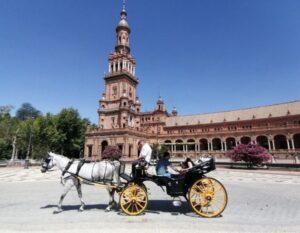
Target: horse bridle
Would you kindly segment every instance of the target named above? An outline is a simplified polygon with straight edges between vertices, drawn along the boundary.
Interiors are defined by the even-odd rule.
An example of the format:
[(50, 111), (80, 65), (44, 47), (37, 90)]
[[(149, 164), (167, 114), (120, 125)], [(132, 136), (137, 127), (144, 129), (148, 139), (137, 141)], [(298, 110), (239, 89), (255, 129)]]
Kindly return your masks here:
[(42, 164), (42, 168), (46, 171), (45, 172), (49, 169), (49, 165), (52, 160), (53, 163), (53, 157), (52, 156), (48, 156), (44, 161), (43, 166)]

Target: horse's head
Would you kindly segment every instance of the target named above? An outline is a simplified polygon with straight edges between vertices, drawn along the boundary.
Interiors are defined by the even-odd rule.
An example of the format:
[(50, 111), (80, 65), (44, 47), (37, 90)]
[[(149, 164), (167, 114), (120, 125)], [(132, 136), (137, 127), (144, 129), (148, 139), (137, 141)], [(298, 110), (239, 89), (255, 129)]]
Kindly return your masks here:
[(55, 160), (54, 160), (52, 155), (51, 154), (50, 152), (45, 159), (42, 165), (41, 172), (44, 173), (48, 170), (54, 167), (55, 165)]

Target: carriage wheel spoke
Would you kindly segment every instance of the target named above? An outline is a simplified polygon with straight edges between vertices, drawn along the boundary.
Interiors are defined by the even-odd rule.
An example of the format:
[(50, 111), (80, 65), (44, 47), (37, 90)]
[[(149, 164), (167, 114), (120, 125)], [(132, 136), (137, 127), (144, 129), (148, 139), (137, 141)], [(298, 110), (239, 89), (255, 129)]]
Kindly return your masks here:
[(143, 189), (138, 185), (133, 185), (124, 189), (120, 197), (120, 204), (121, 208), (126, 214), (131, 215), (137, 215), (143, 212), (146, 208), (148, 203), (148, 199), (147, 194), (144, 189)]
[(126, 209), (127, 210), (133, 205), (130, 203), (128, 203), (128, 205)]
[(142, 208), (143, 208), (145, 207), (138, 202), (135, 203)]
[(189, 193), (189, 201), (192, 208), (196, 213), (204, 217), (214, 217), (222, 213), (225, 208), (227, 204), (227, 194), (225, 189), (221, 183), (213, 178), (201, 178), (195, 182), (191, 187)]

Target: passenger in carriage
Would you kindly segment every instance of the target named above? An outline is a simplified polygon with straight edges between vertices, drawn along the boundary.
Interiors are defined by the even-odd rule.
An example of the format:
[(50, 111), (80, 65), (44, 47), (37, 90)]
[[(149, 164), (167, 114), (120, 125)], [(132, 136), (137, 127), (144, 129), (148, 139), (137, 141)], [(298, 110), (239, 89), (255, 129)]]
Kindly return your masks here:
[(186, 158), (184, 161), (184, 162), (181, 163), (181, 169), (179, 170), (180, 174), (184, 174), (185, 173), (195, 166), (195, 164), (192, 160), (191, 158), (187, 157)]
[[(164, 152), (163, 156), (158, 162), (156, 166), (156, 172), (158, 176), (165, 176), (170, 178), (178, 175), (178, 170), (174, 167), (171, 164), (169, 160), (170, 158), (170, 153), (166, 151), (167, 152)], [(171, 171), (172, 173), (169, 172)]]

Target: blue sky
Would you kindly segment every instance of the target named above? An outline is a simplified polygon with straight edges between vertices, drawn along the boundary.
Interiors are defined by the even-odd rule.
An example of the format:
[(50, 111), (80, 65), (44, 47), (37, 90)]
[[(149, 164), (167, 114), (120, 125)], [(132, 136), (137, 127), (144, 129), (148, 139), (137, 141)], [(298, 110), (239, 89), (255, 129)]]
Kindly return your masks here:
[[(162, 96), (169, 112), (175, 105), (180, 115), (203, 113), (251, 107), (291, 101), (300, 99), (300, 1), (295, 0), (149, 0), (127, 0), (128, 21), (132, 29), (131, 38), (131, 50), (137, 61), (137, 75), (140, 81), (138, 92), (144, 112), (152, 110), (158, 97)], [(48, 112), (56, 113), (65, 107), (73, 107), (79, 110), (82, 117), (89, 118), (92, 122), (97, 123), (98, 101), (104, 89), (103, 73), (107, 71), (107, 59), (115, 44), (115, 28), (119, 20), (122, 0), (0, 0), (0, 105), (14, 105), (16, 110), (25, 102), (29, 102), (44, 113)]]

